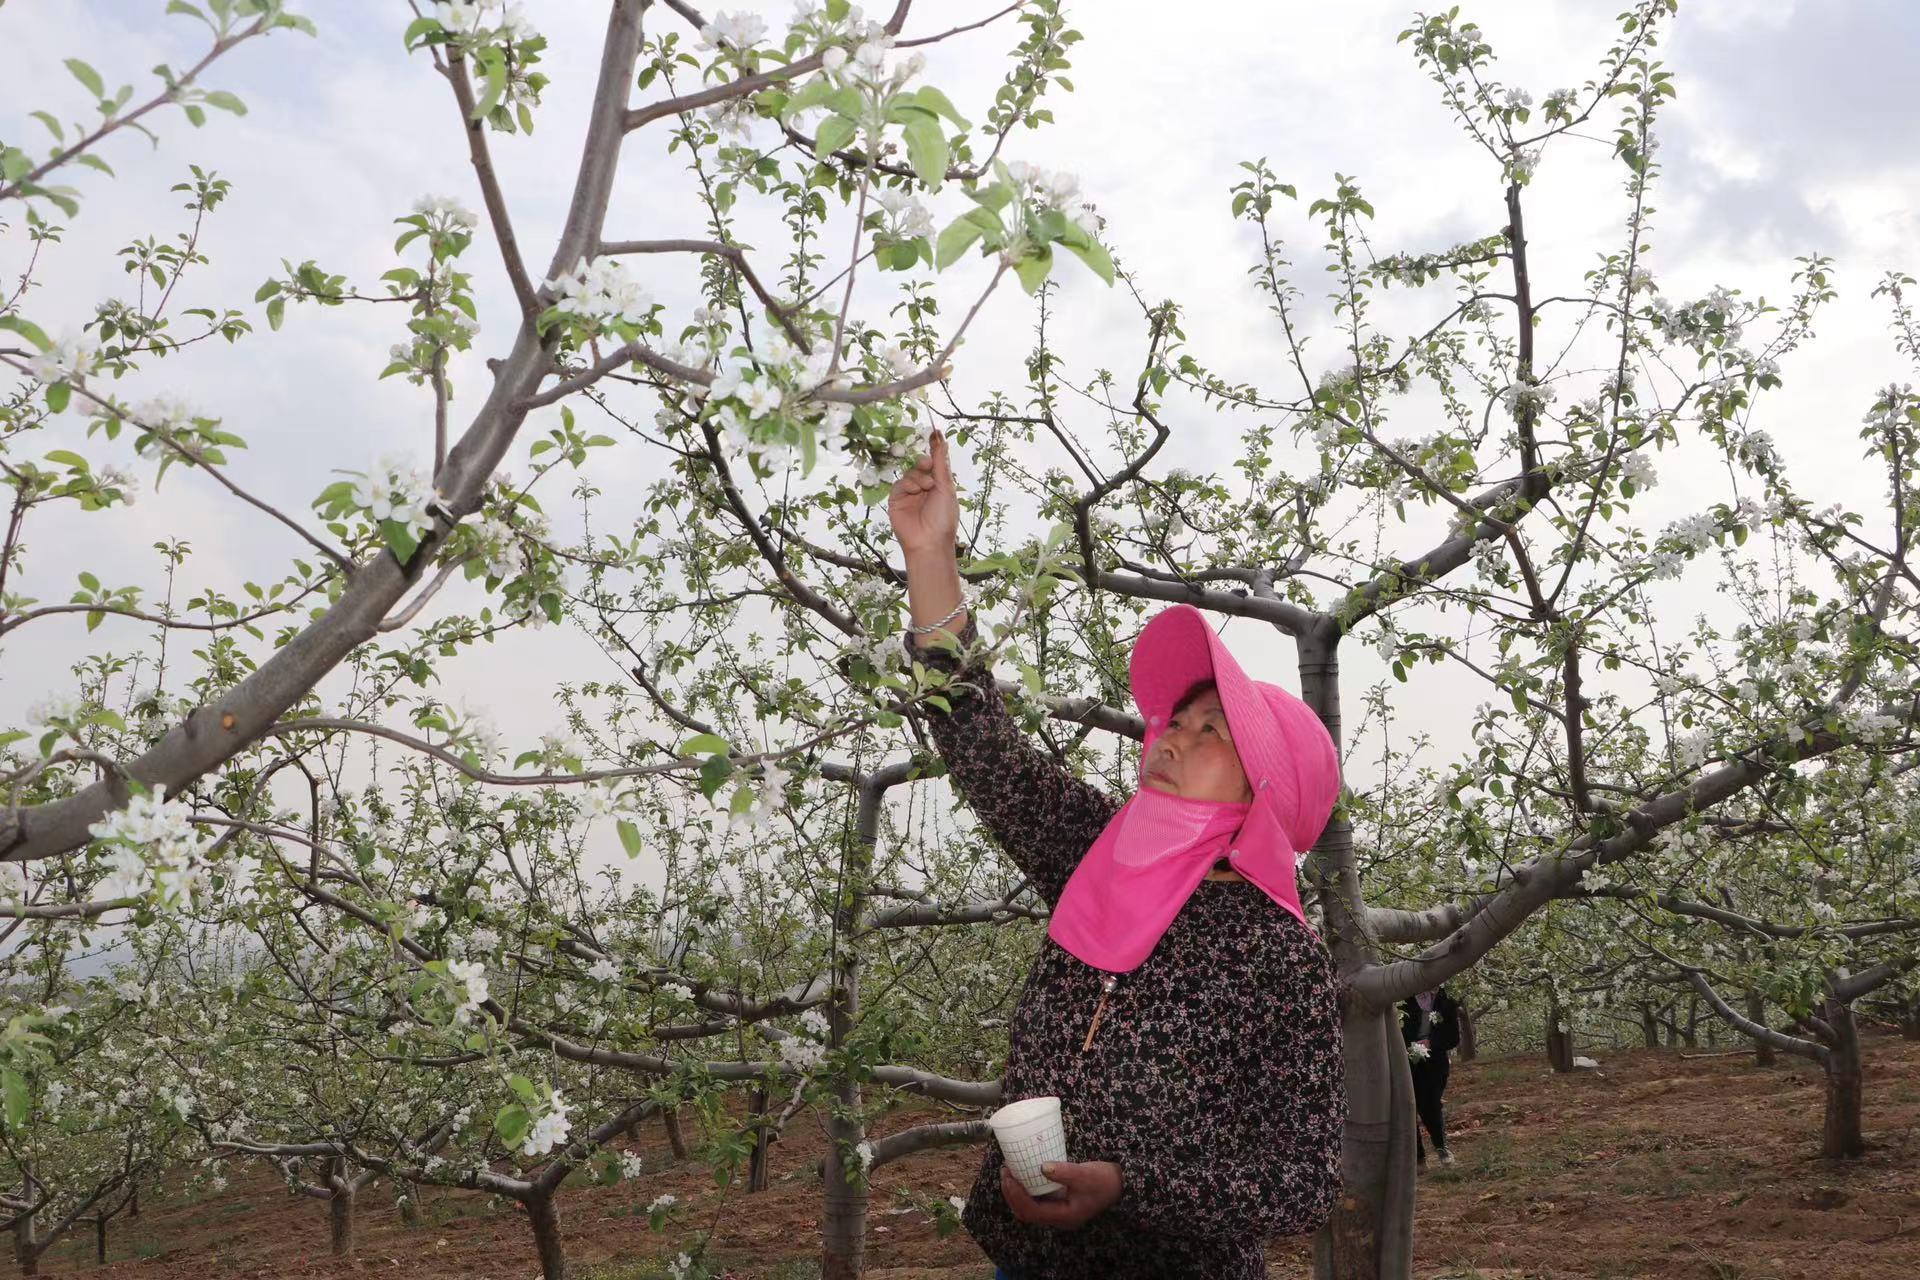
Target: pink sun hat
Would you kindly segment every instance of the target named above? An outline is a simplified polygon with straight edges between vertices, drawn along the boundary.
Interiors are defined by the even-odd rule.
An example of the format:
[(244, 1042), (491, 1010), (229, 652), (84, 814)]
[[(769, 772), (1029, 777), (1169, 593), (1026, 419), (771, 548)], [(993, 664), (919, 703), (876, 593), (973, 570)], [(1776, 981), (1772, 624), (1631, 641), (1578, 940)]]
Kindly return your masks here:
[[(1239, 760), (1255, 796), (1246, 829), (1258, 827), (1263, 839), (1241, 842), (1251, 853), (1264, 851), (1275, 864), (1284, 859), (1289, 892), (1294, 860), (1318, 841), (1338, 799), (1341, 781), (1337, 749), (1325, 725), (1308, 705), (1278, 685), (1249, 679), (1198, 608), (1175, 603), (1153, 617), (1137, 637), (1129, 661), (1130, 690), (1146, 724), (1142, 762), (1166, 726), (1177, 700), (1203, 679), (1214, 679)], [(1272, 865), (1267, 878), (1278, 879), (1281, 866)]]

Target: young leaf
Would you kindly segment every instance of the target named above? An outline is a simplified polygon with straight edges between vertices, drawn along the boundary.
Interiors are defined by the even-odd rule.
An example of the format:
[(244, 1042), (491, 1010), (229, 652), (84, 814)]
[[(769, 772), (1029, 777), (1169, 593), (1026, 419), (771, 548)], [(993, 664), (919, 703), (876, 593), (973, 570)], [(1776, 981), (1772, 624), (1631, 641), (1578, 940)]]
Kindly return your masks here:
[(97, 98), (104, 97), (104, 86), (100, 76), (90, 65), (78, 58), (67, 58), (64, 63), (70, 72)]
[(924, 117), (910, 122), (904, 128), (910, 161), (916, 173), (924, 184), (930, 187), (938, 187), (945, 176), (949, 153), (948, 143), (936, 119)]

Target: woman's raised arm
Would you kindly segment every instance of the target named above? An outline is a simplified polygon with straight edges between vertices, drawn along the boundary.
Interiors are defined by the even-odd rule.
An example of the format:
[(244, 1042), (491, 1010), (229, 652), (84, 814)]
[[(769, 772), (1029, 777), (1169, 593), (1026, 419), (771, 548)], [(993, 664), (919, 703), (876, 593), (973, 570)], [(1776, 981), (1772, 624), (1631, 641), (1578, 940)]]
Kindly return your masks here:
[[(927, 720), (951, 775), (978, 818), (1052, 907), (1073, 870), (1120, 804), (1030, 744), (1007, 711), (986, 661), (962, 656), (978, 641), (975, 621), (964, 607), (956, 554), (958, 503), (944, 436), (934, 432), (930, 451), (893, 486), (888, 511), (906, 560), (910, 610), (914, 626), (940, 626), (940, 632), (903, 638), (910, 658), (957, 681), (947, 694), (951, 712), (928, 708)], [(933, 645), (943, 631), (958, 639), (961, 653)]]

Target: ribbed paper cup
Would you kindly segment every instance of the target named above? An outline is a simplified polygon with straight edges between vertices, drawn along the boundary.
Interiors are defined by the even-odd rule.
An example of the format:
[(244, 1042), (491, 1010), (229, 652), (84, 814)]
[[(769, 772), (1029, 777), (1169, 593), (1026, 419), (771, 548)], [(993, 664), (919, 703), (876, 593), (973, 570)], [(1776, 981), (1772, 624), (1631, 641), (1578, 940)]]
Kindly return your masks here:
[(1063, 1185), (1044, 1176), (1041, 1167), (1048, 1162), (1065, 1162), (1067, 1158), (1060, 1099), (1054, 1095), (1023, 1099), (1003, 1106), (988, 1119), (1009, 1168), (1030, 1194), (1037, 1196), (1064, 1189)]

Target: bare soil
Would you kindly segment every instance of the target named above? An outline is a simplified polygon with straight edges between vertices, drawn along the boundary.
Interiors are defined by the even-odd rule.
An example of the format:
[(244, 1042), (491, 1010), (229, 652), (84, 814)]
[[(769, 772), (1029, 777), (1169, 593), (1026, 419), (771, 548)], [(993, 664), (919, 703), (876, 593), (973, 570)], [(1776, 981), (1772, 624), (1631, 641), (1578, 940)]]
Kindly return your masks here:
[[(1817, 1068), (1796, 1060), (1761, 1069), (1746, 1055), (1686, 1059), (1670, 1050), (1599, 1054), (1601, 1070), (1555, 1077), (1540, 1056), (1456, 1063), (1447, 1097), (1457, 1165), (1422, 1174), (1415, 1273), (1423, 1280), (1604, 1280), (1646, 1276), (1699, 1280), (1911, 1280), (1920, 1279), (1920, 1044), (1872, 1035), (1866, 1040), (1866, 1157), (1839, 1163), (1817, 1156), (1823, 1090)], [(277, 1178), (243, 1166), (223, 1193), (191, 1200), (152, 1195), (139, 1219), (115, 1222), (106, 1266), (95, 1265), (90, 1229), (58, 1245), (43, 1262), (41, 1274), (119, 1280), (205, 1280), (392, 1275), (418, 1280), (526, 1280), (538, 1271), (523, 1211), (467, 1192), (427, 1191), (418, 1225), (404, 1225), (381, 1185), (362, 1193), (354, 1257), (330, 1257), (326, 1205), (289, 1196)], [(755, 1195), (719, 1188), (698, 1158), (675, 1162), (658, 1126), (632, 1144), (651, 1172), (617, 1187), (569, 1187), (558, 1200), (568, 1256), (578, 1280), (649, 1280), (706, 1223), (720, 1226), (712, 1253), (736, 1280), (796, 1280), (818, 1276), (820, 1193), (812, 1165), (825, 1149), (820, 1126), (797, 1121), (771, 1154), (772, 1187)], [(989, 1280), (993, 1269), (963, 1230), (940, 1239), (926, 1211), (899, 1207), (896, 1188), (935, 1198), (965, 1194), (980, 1158), (977, 1147), (927, 1152), (878, 1172), (867, 1243), (867, 1274), (877, 1280)], [(1308, 1248), (1304, 1240), (1274, 1240), (1269, 1276), (1306, 1276)], [(653, 1234), (641, 1210), (664, 1191), (692, 1209), (681, 1224)], [(873, 1126), (880, 1135), (952, 1113), (916, 1100)]]

